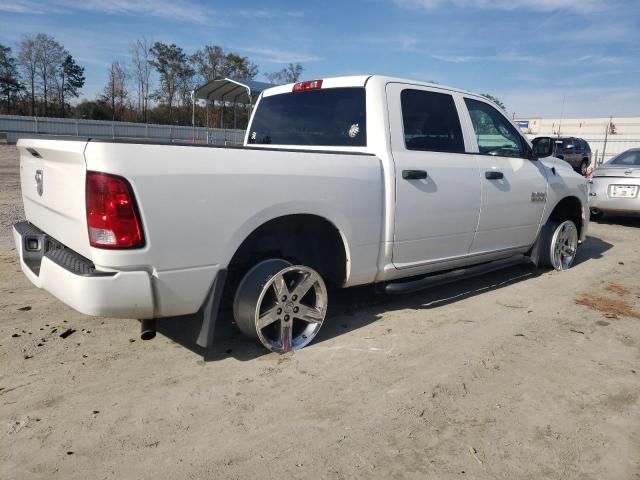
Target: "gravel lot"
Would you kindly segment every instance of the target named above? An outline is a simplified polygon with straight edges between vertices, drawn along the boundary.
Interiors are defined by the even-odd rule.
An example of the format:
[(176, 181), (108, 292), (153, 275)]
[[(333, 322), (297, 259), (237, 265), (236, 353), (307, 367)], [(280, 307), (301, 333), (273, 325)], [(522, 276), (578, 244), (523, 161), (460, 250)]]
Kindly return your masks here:
[(21, 274), (12, 244), (10, 225), (22, 216), (19, 195), (17, 149), (0, 145), (0, 479), (63, 478), (325, 478), (640, 479), (640, 220), (616, 219), (593, 225), (574, 269), (560, 274), (520, 267), (406, 297), (380, 297), (366, 287), (340, 292), (333, 298), (331, 315), (315, 343), (302, 351), (282, 357), (267, 353), (223, 322), (218, 329), (218, 343), (210, 352), (202, 352), (193, 344), (194, 321), (182, 318), (160, 324), (161, 335), (151, 342), (140, 342), (136, 320), (95, 319), (78, 314), (34, 286)]

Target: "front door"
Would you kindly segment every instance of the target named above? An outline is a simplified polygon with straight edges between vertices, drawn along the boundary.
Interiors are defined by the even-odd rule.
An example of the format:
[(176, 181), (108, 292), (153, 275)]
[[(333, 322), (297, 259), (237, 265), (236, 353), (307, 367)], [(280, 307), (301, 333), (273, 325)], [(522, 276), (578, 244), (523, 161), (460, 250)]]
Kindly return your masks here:
[(482, 200), (482, 207), (477, 232), (470, 251), (475, 254), (493, 252), (532, 245), (538, 232), (546, 200), (547, 192), (546, 170), (542, 162), (527, 159), (525, 153), (526, 142), (517, 129), (505, 116), (488, 103), (477, 99), (464, 98), (468, 111), (468, 118), (474, 130), (477, 146), (477, 158), (480, 169)]
[(435, 88), (392, 83), (387, 86), (387, 91), (391, 137), (391, 146), (395, 167), (396, 196), (393, 253), (393, 263), (398, 268), (404, 268), (453, 259), (467, 255), (473, 240), (480, 210), (480, 188), (479, 173), (476, 156), (465, 154), (465, 142), (459, 118), (458, 108), (451, 92)]

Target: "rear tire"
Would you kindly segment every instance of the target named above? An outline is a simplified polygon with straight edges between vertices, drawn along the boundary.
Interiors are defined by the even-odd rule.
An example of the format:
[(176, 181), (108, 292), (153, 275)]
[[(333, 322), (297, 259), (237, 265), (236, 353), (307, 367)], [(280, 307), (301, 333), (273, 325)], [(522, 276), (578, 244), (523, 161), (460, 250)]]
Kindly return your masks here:
[(540, 261), (541, 265), (560, 271), (569, 269), (575, 260), (578, 246), (578, 230), (574, 222), (570, 220), (558, 221), (550, 219), (545, 226), (542, 233), (542, 247)]
[(258, 339), (264, 347), (273, 352), (284, 353), (303, 348), (313, 340), (319, 331), (326, 315), (328, 299), (326, 286), (322, 278), (315, 270), (303, 265), (293, 265), (284, 259), (269, 259), (261, 262), (248, 271), (241, 281), (235, 294), (233, 310), (236, 322), (241, 331), (249, 337)]

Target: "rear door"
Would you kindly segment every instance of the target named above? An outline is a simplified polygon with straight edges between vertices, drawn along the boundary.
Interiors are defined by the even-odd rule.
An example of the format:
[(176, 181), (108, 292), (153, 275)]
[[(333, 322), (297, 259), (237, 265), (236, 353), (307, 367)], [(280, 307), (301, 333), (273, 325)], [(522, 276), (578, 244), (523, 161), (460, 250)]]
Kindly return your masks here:
[(22, 194), (26, 219), (52, 237), (85, 256), (90, 258), (90, 250), (86, 222), (85, 188), (86, 167), (84, 153), (87, 139), (66, 140), (22, 139), (17, 144), (20, 156), (20, 173)]
[(465, 116), (475, 134), (475, 143), (473, 147), (479, 165), (482, 196), (482, 205), (477, 232), (470, 251), (476, 254), (493, 252), (527, 246), (534, 242), (539, 228), (547, 196), (546, 170), (542, 162), (526, 159), (527, 144), (515, 126), (500, 112), (490, 104), (479, 99), (465, 97), (464, 102), (467, 108)]
[(396, 203), (393, 254), (393, 263), (398, 269), (452, 259), (467, 255), (474, 236), (480, 210), (480, 187), (477, 157), (465, 154), (465, 141), (459, 117), (459, 110), (453, 95), (445, 90), (420, 86), (392, 83), (387, 85), (392, 153), (395, 165)]

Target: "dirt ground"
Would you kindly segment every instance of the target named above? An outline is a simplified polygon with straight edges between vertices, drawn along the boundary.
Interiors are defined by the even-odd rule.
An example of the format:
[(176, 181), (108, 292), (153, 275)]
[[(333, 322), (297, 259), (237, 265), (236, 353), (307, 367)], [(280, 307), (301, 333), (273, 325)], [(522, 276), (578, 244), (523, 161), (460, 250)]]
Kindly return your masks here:
[(317, 478), (634, 479), (640, 477), (640, 219), (612, 219), (593, 224), (574, 268), (564, 273), (540, 271), (524, 266), (405, 297), (382, 297), (363, 287), (335, 294), (329, 318), (314, 344), (287, 357), (269, 354), (228, 326), (228, 315), (218, 325), (216, 347), (205, 353), (193, 345), (195, 322), (189, 318), (162, 322), (157, 339), (142, 343), (136, 320), (97, 319), (80, 315), (31, 285), (21, 273), (12, 244), (10, 225), (21, 217), (16, 148), (0, 148), (0, 479), (134, 478)]

